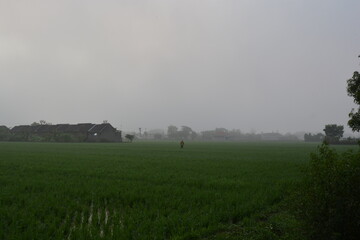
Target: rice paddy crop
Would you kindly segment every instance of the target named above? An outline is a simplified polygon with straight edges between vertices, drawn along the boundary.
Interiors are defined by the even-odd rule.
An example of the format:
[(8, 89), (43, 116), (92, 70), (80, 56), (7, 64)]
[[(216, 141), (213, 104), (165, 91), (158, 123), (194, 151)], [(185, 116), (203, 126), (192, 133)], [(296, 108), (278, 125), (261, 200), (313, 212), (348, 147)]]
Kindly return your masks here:
[(300, 167), (308, 160), (310, 152), (315, 150), (316, 144), (294, 143), (206, 143), (188, 142), (182, 150), (176, 142), (140, 142), (129, 144), (99, 144), (17, 143), (2, 142), (0, 146), (0, 239), (194, 239), (211, 234), (228, 225), (239, 222), (244, 218), (269, 207), (281, 200), (288, 185), (298, 181), (301, 175)]

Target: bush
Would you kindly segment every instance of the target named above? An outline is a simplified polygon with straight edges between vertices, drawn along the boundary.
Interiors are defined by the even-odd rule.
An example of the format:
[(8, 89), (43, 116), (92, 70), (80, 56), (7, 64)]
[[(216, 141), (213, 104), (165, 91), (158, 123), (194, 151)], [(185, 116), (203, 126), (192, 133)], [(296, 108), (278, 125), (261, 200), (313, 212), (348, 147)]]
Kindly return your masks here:
[(332, 239), (342, 239), (351, 240), (360, 239), (360, 150), (355, 151), (349, 151), (339, 155), (335, 150), (330, 148), (326, 143), (318, 147), (318, 152), (312, 154), (310, 163), (302, 186), (299, 192), (298, 212), (305, 223), (306, 231), (311, 239), (327, 240)]
[(15, 135), (11, 135), (9, 140), (12, 141), (19, 141), (23, 142), (24, 141), (28, 141), (29, 139), (29, 138), (28, 134), (13, 134)]
[(58, 142), (77, 142), (77, 140), (72, 134), (62, 133), (61, 134), (57, 134), (54, 138), (55, 141)]
[(133, 141), (135, 137), (135, 135), (127, 134), (125, 136), (126, 140), (127, 138), (130, 142), (134, 142)]
[(42, 137), (37, 135), (31, 135), (30, 137), (29, 135), (28, 141), (33, 142), (42, 142), (46, 140)]

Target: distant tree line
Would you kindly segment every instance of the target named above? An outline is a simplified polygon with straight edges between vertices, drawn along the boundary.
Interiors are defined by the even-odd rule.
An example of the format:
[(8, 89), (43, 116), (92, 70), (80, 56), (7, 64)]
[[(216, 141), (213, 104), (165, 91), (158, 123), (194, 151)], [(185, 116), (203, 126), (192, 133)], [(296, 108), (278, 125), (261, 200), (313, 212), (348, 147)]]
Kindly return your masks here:
[(307, 142), (322, 142), (324, 140), (325, 136), (324, 134), (320, 133), (315, 134), (313, 135), (310, 133), (306, 133), (304, 136), (304, 141)]
[(313, 135), (310, 133), (306, 133), (304, 136), (304, 141), (307, 142), (326, 142), (327, 144), (346, 145), (353, 145), (358, 144), (358, 139), (353, 138), (349, 137), (344, 139), (343, 137), (344, 131), (344, 126), (335, 124), (329, 124), (324, 126), (326, 127), (322, 130), (326, 133), (325, 134), (319, 133)]
[(5, 126), (0, 126), (0, 141), (10, 141), (11, 137), (10, 129)]
[(274, 132), (268, 133), (262, 133), (256, 134), (255, 132), (249, 133), (243, 133), (238, 129), (229, 130), (225, 128), (217, 128), (213, 130), (209, 130), (198, 133), (194, 131), (191, 127), (186, 126), (182, 126), (180, 129), (173, 125), (169, 125), (167, 131), (167, 139), (178, 140), (182, 139), (185, 140), (211, 141), (299, 141), (298, 137), (289, 133), (283, 135), (279, 133)]
[(180, 129), (180, 130), (175, 126), (174, 125), (170, 125), (169, 127), (168, 125), (168, 131), (167, 131), (169, 140), (170, 139), (192, 139), (192, 140), (196, 139), (198, 134), (189, 127), (187, 126), (182, 126)]

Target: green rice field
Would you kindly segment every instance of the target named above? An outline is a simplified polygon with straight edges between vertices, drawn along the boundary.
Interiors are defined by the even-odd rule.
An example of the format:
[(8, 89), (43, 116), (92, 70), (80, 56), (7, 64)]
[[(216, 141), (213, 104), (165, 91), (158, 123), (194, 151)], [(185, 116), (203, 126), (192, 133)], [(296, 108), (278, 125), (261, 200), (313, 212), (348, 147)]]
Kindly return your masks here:
[(309, 154), (316, 150), (317, 144), (305, 143), (211, 143), (187, 142), (184, 149), (180, 149), (178, 142), (135, 142), (130, 144), (46, 143), (15, 143), (1, 142), (0, 147), (0, 239), (205, 239), (231, 225), (240, 223), (244, 219), (269, 208), (283, 199), (287, 188), (301, 179), (301, 168), (309, 159)]

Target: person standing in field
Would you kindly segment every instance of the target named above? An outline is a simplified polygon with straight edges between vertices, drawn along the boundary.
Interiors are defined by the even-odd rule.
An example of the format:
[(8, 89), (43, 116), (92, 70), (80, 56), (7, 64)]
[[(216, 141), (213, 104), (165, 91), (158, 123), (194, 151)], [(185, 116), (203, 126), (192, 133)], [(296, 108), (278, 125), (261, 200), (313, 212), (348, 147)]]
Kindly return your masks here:
[(184, 142), (185, 141), (181, 140), (180, 145), (181, 148), (185, 147), (184, 146)]

